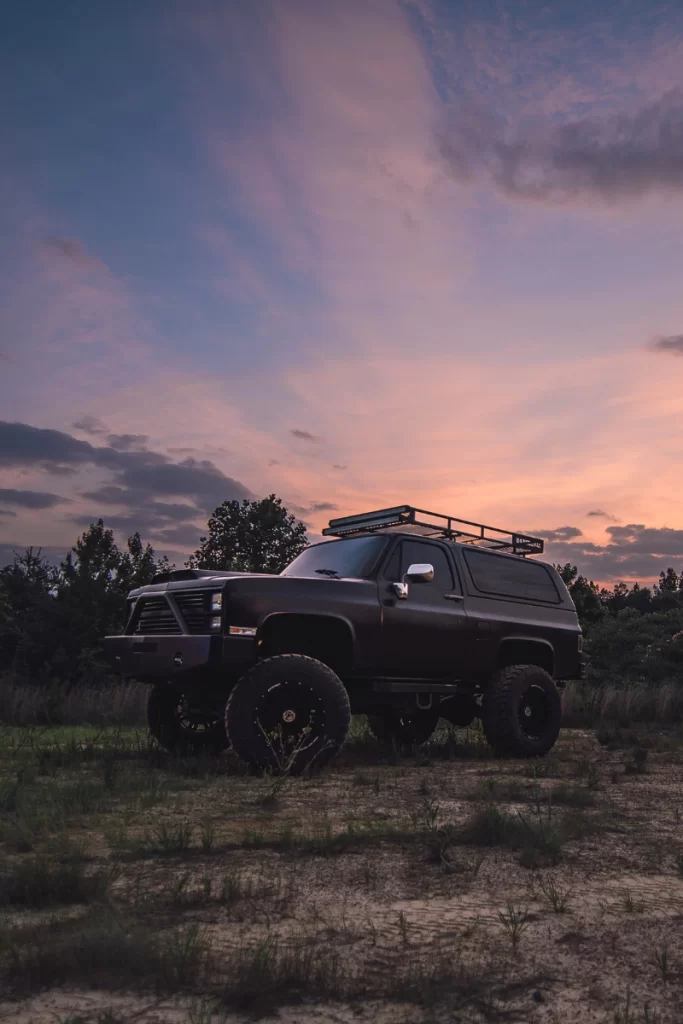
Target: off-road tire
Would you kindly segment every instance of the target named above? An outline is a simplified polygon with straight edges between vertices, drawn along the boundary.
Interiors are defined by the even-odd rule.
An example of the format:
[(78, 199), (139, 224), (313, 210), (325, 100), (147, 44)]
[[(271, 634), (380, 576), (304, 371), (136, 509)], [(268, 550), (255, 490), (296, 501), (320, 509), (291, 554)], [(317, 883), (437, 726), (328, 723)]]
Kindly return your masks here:
[(560, 731), (562, 711), (560, 694), (551, 676), (539, 666), (522, 664), (505, 667), (494, 674), (484, 698), (482, 722), (486, 738), (496, 754), (505, 757), (529, 757), (545, 755), (554, 746)]
[[(325, 664), (308, 656), (283, 653), (260, 661), (249, 670), (231, 692), (225, 708), (225, 728), (233, 749), (242, 760), (261, 770), (292, 774), (319, 770), (339, 751), (347, 737), (351, 714), (347, 691), (338, 676)], [(300, 715), (303, 735), (297, 740), (296, 715)], [(268, 726), (277, 717), (277, 730), (269, 731)], [(288, 731), (290, 727), (293, 741), (290, 745)]]
[(179, 710), (183, 700), (183, 694), (169, 685), (155, 685), (149, 695), (147, 707), (148, 728), (151, 734), (165, 750), (178, 756), (216, 755), (228, 747), (229, 743), (222, 719), (215, 719), (208, 712), (204, 723), (198, 723), (198, 727), (194, 728), (183, 723), (183, 717)]
[(396, 746), (402, 749), (409, 749), (426, 743), (434, 732), (440, 715), (436, 709), (423, 710), (417, 709), (407, 712), (393, 708), (387, 708), (383, 714), (368, 715), (368, 724), (374, 736), (381, 742)]

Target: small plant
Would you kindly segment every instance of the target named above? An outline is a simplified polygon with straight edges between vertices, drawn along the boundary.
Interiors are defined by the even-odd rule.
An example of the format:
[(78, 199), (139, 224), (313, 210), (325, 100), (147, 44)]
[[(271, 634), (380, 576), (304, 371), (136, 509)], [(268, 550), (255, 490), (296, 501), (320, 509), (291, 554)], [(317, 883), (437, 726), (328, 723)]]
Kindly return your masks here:
[(508, 902), (506, 912), (498, 910), (498, 917), (503, 927), (510, 939), (513, 950), (516, 950), (522, 934), (528, 927), (530, 923), (527, 910), (523, 910), (519, 907), (515, 907), (511, 902)]
[(419, 809), (411, 815), (415, 827), (419, 829), (422, 828), (428, 831), (432, 831), (437, 829), (440, 815), (440, 805), (436, 800), (425, 797), (421, 802)]
[(671, 968), (668, 951), (668, 944), (665, 940), (661, 948), (655, 948), (652, 952), (652, 961), (658, 970), (665, 985), (670, 976), (670, 970)]
[(566, 912), (572, 895), (572, 891), (557, 884), (555, 880), (552, 876), (540, 876), (539, 883), (542, 891), (555, 913), (560, 914)]
[(408, 923), (403, 911), (400, 911), (398, 915), (398, 925), (402, 941), (404, 945), (409, 945), (408, 930)]
[(180, 855), (185, 854), (190, 850), (193, 836), (193, 828), (188, 824), (181, 824), (171, 830), (163, 823), (154, 830), (154, 838), (156, 842), (157, 852), (168, 854), (175, 854)]
[(627, 988), (625, 1003), (624, 1007), (615, 1009), (613, 1015), (613, 1020), (614, 1024), (634, 1024), (634, 1019), (631, 1010), (631, 991), (629, 985)]
[(630, 913), (642, 913), (644, 910), (644, 902), (634, 900), (629, 890), (625, 890), (622, 897), (622, 905), (625, 912)]
[(630, 761), (626, 762), (624, 769), (625, 773), (630, 775), (634, 774), (639, 775), (643, 775), (647, 773), (648, 748), (641, 746), (635, 746), (632, 751)]
[(213, 824), (208, 818), (203, 824), (202, 828), (201, 839), (200, 838), (202, 853), (209, 854), (213, 851), (215, 839), (215, 829)]

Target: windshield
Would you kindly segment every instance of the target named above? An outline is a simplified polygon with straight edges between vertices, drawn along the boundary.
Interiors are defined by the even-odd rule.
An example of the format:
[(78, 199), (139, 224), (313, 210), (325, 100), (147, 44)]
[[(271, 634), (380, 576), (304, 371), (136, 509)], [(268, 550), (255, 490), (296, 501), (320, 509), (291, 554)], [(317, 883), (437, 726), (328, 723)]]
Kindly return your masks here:
[(387, 542), (387, 538), (378, 536), (366, 536), (327, 542), (312, 546), (304, 550), (281, 574), (287, 576), (330, 578), (352, 577), (357, 578), (367, 578), (372, 572)]

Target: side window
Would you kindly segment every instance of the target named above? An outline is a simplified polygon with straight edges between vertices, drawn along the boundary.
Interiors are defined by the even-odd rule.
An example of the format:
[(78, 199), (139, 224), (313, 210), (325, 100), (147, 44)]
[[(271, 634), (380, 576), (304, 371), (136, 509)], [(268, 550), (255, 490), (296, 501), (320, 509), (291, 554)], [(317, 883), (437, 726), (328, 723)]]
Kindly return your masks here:
[(397, 582), (401, 580), (401, 545), (400, 543), (395, 546), (383, 573), (385, 579), (393, 582)]
[(462, 551), (475, 586), (482, 592), (502, 596), (555, 603), (560, 603), (561, 599), (550, 574), (544, 564), (520, 558), (515, 559), (472, 549)]
[(414, 563), (431, 563), (434, 568), (434, 580), (432, 585), (437, 589), (445, 591), (452, 589), (454, 585), (452, 573), (446, 554), (442, 548), (433, 544), (410, 541), (403, 541), (401, 545), (401, 579), (407, 571), (410, 565)]

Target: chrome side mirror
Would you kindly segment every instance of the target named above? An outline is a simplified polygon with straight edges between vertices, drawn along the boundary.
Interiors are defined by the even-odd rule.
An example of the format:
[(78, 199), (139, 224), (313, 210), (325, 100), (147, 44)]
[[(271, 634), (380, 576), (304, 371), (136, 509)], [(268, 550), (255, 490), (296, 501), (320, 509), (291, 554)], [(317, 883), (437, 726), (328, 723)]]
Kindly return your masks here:
[(417, 583), (422, 582), (432, 582), (434, 578), (434, 570), (433, 565), (426, 563), (411, 564), (404, 577), (404, 581)]
[(410, 565), (409, 569), (404, 576), (403, 582), (396, 582), (392, 583), (392, 588), (399, 599), (405, 600), (408, 596), (408, 582), (423, 583), (432, 582), (434, 578), (434, 569), (432, 565), (428, 563), (415, 563)]

